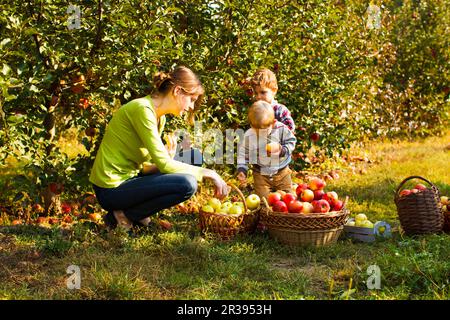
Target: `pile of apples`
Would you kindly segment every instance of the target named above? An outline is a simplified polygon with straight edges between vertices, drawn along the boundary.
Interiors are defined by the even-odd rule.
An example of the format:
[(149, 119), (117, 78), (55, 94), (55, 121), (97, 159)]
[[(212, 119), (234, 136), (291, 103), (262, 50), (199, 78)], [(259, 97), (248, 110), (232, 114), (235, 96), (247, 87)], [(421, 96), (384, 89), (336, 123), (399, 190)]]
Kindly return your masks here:
[[(373, 228), (374, 226), (374, 224), (369, 220), (365, 214), (359, 213), (361, 214), (356, 215), (355, 219), (348, 222), (347, 223), (346, 225), (349, 226), (361, 227), (368, 228)], [(380, 232), (384, 231), (384, 228), (386, 227), (381, 227), (379, 228), (383, 228)]]
[(421, 192), (427, 189), (427, 187), (423, 184), (417, 184), (411, 189), (404, 189), (399, 193), (400, 197), (404, 197), (409, 195), (412, 194)]
[[(208, 200), (206, 204), (202, 206), (202, 210), (207, 213), (230, 214), (241, 214), (246, 213), (244, 203), (241, 201), (237, 201), (233, 202), (229, 200), (222, 202), (217, 198), (213, 197)], [(255, 194), (250, 194), (245, 200), (248, 209), (251, 210), (257, 209), (260, 205), (260, 197)]]
[(338, 195), (335, 191), (325, 192), (324, 190), (326, 183), (325, 181), (319, 178), (312, 178), (308, 184), (302, 183), (297, 186), (295, 190), (296, 196), (292, 193), (288, 193), (281, 191), (274, 192), (269, 194), (267, 200), (269, 205), (274, 212), (285, 213), (305, 214), (314, 213), (327, 213), (331, 211), (340, 211), (343, 207), (343, 201), (338, 199)]

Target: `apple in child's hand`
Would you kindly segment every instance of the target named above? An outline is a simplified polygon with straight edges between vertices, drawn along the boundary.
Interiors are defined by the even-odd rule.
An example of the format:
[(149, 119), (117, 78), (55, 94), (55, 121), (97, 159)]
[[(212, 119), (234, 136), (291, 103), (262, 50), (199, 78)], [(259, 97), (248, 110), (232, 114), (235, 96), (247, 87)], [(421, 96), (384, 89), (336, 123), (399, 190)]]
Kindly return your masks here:
[(306, 189), (301, 193), (301, 197), (300, 197), (302, 201), (307, 202), (311, 202), (314, 198), (314, 192), (312, 190)]
[(208, 205), (209, 205), (213, 208), (215, 212), (218, 212), (220, 210), (221, 206), (221, 201), (219, 199), (215, 198), (210, 198), (208, 201)]
[(306, 183), (302, 183), (298, 185), (296, 189), (296, 193), (298, 198), (301, 198), (301, 195), (304, 190), (308, 189), (308, 185)]
[(324, 189), (326, 185), (325, 181), (319, 178), (315, 177), (311, 179), (308, 185), (309, 189), (313, 190), (314, 191)]
[(289, 205), (289, 203), (295, 200), (296, 200), (296, 198), (293, 194), (287, 193), (283, 196), (282, 200), (287, 204), (285, 205)]
[(302, 213), (307, 214), (312, 213), (314, 210), (314, 208), (312, 204), (308, 202), (304, 202), (303, 201), (302, 206), (303, 204)]
[(406, 196), (410, 194), (411, 194), (411, 190), (407, 189), (405, 189), (401, 191), (399, 195), (402, 196), (400, 197)]
[(279, 212), (286, 213), (288, 212), (288, 208), (285, 202), (281, 201), (277, 201), (272, 207), (275, 212)]
[(423, 191), (427, 189), (427, 187), (423, 184), (418, 184), (413, 188), (418, 190), (420, 191)]
[(294, 200), (288, 204), (288, 211), (291, 213), (301, 213), (303, 208), (303, 203), (297, 200)]
[(266, 145), (266, 151), (268, 155), (272, 154), (276, 154), (280, 152), (281, 150), (281, 145), (279, 143), (273, 142)]
[(330, 211), (330, 204), (325, 200), (316, 200), (312, 202), (312, 204), (314, 208), (314, 212), (317, 213), (326, 213)]
[(270, 193), (268, 196), (267, 200), (269, 205), (272, 206), (277, 202), (281, 200), (281, 195), (279, 193), (275, 192), (276, 193)]
[(246, 199), (246, 203), (247, 207), (251, 210), (258, 208), (260, 204), (260, 198), (259, 196), (255, 194), (250, 194)]

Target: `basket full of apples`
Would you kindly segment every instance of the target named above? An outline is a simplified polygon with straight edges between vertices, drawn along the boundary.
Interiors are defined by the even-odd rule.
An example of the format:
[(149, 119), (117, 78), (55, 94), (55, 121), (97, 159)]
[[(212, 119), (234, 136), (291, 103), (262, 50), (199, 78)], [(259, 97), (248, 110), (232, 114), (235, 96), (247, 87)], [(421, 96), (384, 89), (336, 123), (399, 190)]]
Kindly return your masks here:
[(259, 221), (260, 199), (255, 193), (245, 197), (240, 189), (230, 183), (229, 185), (238, 195), (241, 201), (234, 201), (234, 202), (227, 200), (223, 202), (214, 197), (209, 198), (199, 211), (200, 227), (203, 232), (208, 232), (218, 236), (221, 240), (229, 240), (239, 233), (250, 233), (254, 232)]
[[(440, 199), (438, 188), (431, 182), (424, 178), (419, 176), (410, 176), (402, 181), (398, 187), (394, 199), (397, 209), (399, 218), (402, 228), (406, 235), (426, 234), (442, 232), (444, 224), (444, 215), (442, 211), (442, 205)], [(429, 187), (421, 183), (417, 184), (411, 189), (404, 189), (404, 184), (413, 179), (420, 179), (428, 183), (431, 186)]]
[(313, 178), (307, 183), (302, 183), (297, 186), (295, 190), (295, 194), (275, 192), (268, 195), (267, 199), (263, 199), (266, 209), (261, 211), (262, 215), (261, 219), (268, 229), (269, 233), (283, 243), (298, 245), (304, 245), (308, 244), (319, 245), (323, 245), (335, 242), (341, 233), (349, 215), (349, 211), (345, 208), (348, 197), (344, 200), (340, 200), (337, 193), (333, 191), (326, 192), (324, 189), (326, 185), (325, 181), (319, 178)]

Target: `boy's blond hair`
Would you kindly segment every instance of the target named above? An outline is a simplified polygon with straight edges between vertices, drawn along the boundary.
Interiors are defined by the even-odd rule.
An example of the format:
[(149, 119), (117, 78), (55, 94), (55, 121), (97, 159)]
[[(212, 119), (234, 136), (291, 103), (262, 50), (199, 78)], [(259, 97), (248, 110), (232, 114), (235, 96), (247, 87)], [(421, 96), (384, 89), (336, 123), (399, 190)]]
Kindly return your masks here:
[(274, 111), (271, 105), (265, 101), (259, 100), (261, 101), (254, 102), (249, 109), (248, 116), (248, 120), (252, 128), (257, 129), (265, 129), (271, 126), (274, 122), (275, 118)]
[(256, 71), (253, 76), (251, 80), (251, 86), (254, 88), (258, 86), (271, 89), (272, 90), (277, 92), (278, 88), (276, 76), (272, 71), (266, 68), (261, 68)]

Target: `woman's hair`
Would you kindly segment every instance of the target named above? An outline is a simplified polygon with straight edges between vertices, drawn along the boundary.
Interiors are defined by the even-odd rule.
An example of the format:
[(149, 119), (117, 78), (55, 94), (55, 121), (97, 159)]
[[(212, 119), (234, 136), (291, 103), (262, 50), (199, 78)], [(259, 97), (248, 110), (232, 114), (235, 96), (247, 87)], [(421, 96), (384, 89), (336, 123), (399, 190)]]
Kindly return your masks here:
[(194, 113), (199, 107), (201, 103), (204, 93), (204, 89), (198, 77), (193, 71), (186, 67), (182, 66), (179, 66), (169, 73), (159, 72), (154, 76), (153, 81), (156, 91), (153, 92), (152, 96), (165, 96), (174, 90), (173, 89), (177, 86), (180, 87), (184, 94), (189, 95), (199, 95), (199, 96), (195, 104), (195, 109), (187, 114), (188, 122), (192, 123), (194, 119)]
[(175, 86), (179, 86), (184, 93), (188, 95), (204, 95), (204, 89), (200, 81), (197, 76), (193, 71), (188, 68), (183, 66), (179, 66), (169, 73), (159, 72), (154, 76), (153, 80), (156, 90), (153, 94), (157, 96), (160, 95), (166, 96), (165, 95), (172, 91)]
[(248, 118), (249, 122), (252, 128), (257, 129), (265, 129), (269, 127), (273, 124), (275, 118), (273, 109), (271, 105), (265, 101), (259, 100), (251, 105), (250, 109), (249, 107)]
[(274, 91), (277, 91), (278, 89), (277, 81), (276, 76), (272, 71), (266, 68), (261, 68), (256, 71), (253, 76), (251, 80), (251, 85), (254, 89), (256, 86), (268, 88)]

